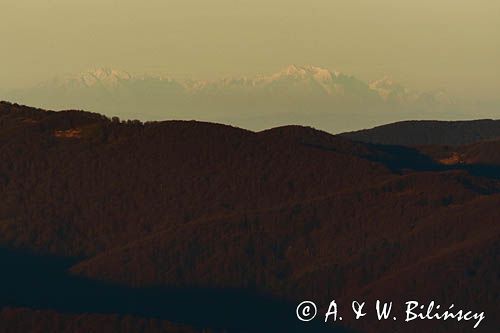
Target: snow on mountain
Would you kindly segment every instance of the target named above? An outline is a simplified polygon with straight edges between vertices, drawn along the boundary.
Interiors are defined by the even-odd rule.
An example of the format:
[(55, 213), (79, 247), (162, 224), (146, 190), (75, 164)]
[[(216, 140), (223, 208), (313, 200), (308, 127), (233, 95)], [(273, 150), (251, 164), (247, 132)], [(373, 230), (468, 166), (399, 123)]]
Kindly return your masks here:
[[(257, 129), (291, 123), (313, 125), (328, 129), (344, 131), (362, 126), (376, 124), (380, 115), (384, 115), (384, 122), (398, 118), (394, 115), (405, 113), (406, 117), (417, 118), (434, 111), (449, 111), (452, 100), (445, 92), (414, 92), (387, 77), (369, 83), (343, 73), (312, 65), (302, 66), (290, 65), (274, 73), (257, 75), (252, 77), (233, 77), (211, 80), (184, 80), (156, 75), (137, 75), (116, 69), (98, 68), (74, 75), (68, 75), (44, 82), (34, 87), (2, 94), (2, 98), (11, 101), (51, 109), (83, 109), (126, 118), (135, 118), (145, 120), (172, 119), (195, 119), (222, 122)], [(326, 117), (332, 122), (336, 122), (335, 127), (323, 127)], [(352, 121), (353, 114), (360, 120)]]
[(367, 84), (351, 76), (346, 75), (339, 72), (333, 72), (324, 68), (313, 66), (301, 66), (291, 65), (275, 73), (263, 75), (258, 75), (254, 77), (227, 78), (215, 80), (190, 80), (182, 82), (188, 93), (195, 94), (235, 94), (239, 93), (248, 95), (271, 94), (278, 96), (290, 96), (295, 97), (299, 96), (320, 97), (332, 97), (336, 98), (347, 97), (354, 99), (357, 97), (364, 100), (367, 96), (373, 99), (375, 96)]
[(323, 68), (310, 65), (304, 66), (302, 67), (294, 65), (289, 65), (289, 66), (278, 72), (269, 76), (265, 76), (262, 78), (269, 80), (275, 80), (284, 78), (305, 79), (313, 79), (319, 82), (324, 82), (324, 83), (333, 81), (333, 79), (341, 75), (339, 72), (331, 72), (330, 70)]
[(105, 68), (98, 68), (74, 75), (68, 75), (45, 82), (37, 86), (47, 90), (67, 89), (76, 90), (84, 88), (114, 90), (118, 90), (131, 85), (146, 87), (151, 84), (156, 90), (162, 86), (166, 89), (175, 87), (176, 92), (191, 95), (244, 93), (249, 94), (257, 93), (308, 94), (329, 96), (338, 98), (345, 97), (362, 100), (368, 98), (372, 100), (377, 96), (384, 102), (414, 103), (421, 99), (429, 100), (434, 98), (436, 102), (450, 102), (450, 97), (443, 91), (432, 93), (419, 93), (410, 90), (386, 76), (379, 80), (366, 83), (354, 77), (342, 73), (311, 65), (304, 66), (290, 65), (277, 72), (253, 77), (234, 77), (212, 80), (177, 80), (173, 78), (156, 75), (133, 75), (127, 72), (115, 69)]
[(65, 75), (40, 84), (41, 86), (63, 88), (87, 88), (97, 86), (112, 88), (118, 86), (121, 82), (133, 79), (133, 76), (127, 72), (119, 70), (106, 68), (98, 68), (90, 70), (74, 75)]
[(409, 90), (400, 84), (395, 82), (387, 76), (382, 77), (384, 78), (370, 82), (369, 85), (370, 89), (376, 91), (379, 95), (382, 98), (386, 101), (392, 99), (394, 99), (402, 102), (408, 99), (411, 94)]

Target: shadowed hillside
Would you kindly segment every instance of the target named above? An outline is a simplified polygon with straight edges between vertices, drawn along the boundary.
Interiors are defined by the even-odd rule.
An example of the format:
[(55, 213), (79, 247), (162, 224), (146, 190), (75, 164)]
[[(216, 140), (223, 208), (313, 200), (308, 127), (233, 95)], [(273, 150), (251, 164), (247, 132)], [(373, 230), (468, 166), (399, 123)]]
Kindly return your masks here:
[[(10, 296), (0, 317), (10, 331), (18, 331), (26, 318), (44, 323), (54, 331), (65, 331), (54, 326), (57, 320), (70, 332), (79, 313), (86, 313), (81, 326), (91, 330), (114, 325), (121, 332), (183, 331), (184, 326), (161, 327), (175, 323), (199, 329), (238, 331), (294, 330), (317, 332), (326, 325), (321, 322), (297, 328), (293, 305), (307, 298), (325, 307), (333, 297), (348, 305), (351, 299), (389, 298), (400, 303), (413, 298), (466, 306), (490, 314), (480, 328), (487, 332), (500, 324), (494, 314), (498, 306), (500, 235), (498, 212), (500, 201), (499, 162), (495, 154), (496, 144), (489, 141), (462, 147), (441, 146), (407, 147), (355, 142), (311, 128), (288, 126), (257, 132), (216, 124), (187, 121), (152, 122), (122, 121), (80, 111), (50, 112), (7, 103), (0, 103), (0, 245), (8, 252), (1, 258), (18, 288), (1, 290)], [(471, 323), (395, 322), (355, 321), (347, 317), (342, 324), (367, 332), (394, 331), (404, 326), (405, 332), (469, 332)], [(207, 292), (202, 304), (220, 314), (206, 316), (180, 311), (168, 311), (171, 299), (189, 299), (201, 303), (192, 290)], [(38, 268), (34, 253), (57, 262), (54, 272), (48, 270), (48, 283), (41, 283), (45, 293), (37, 293), (29, 287)], [(260, 321), (227, 310), (250, 305), (274, 316)], [(103, 300), (93, 305), (93, 295), (103, 295)], [(11, 262), (25, 262), (19, 270)], [(275, 320), (288, 326), (270, 326)], [(57, 299), (58, 293), (74, 296)], [(11, 261), (16, 253), (28, 253)]]
[(473, 143), (486, 140), (500, 138), (500, 120), (476, 120), (472, 121), (404, 121), (376, 127), (375, 128), (345, 133), (339, 136), (358, 141), (382, 144), (415, 146), (416, 145), (461, 145)]

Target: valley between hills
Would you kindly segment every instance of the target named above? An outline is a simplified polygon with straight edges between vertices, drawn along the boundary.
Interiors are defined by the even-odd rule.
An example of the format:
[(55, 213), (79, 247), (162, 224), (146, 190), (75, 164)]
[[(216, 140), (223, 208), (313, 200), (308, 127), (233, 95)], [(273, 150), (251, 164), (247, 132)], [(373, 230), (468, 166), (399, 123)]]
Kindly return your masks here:
[[(167, 121), (155, 122), (123, 121), (84, 111), (48, 111), (6, 102), (0, 102), (0, 247), (3, 281), (0, 288), (0, 330), (8, 332), (304, 332), (376, 332), (401, 330), (401, 322), (379, 322), (370, 317), (362, 321), (344, 319), (341, 327), (328, 326), (320, 321), (306, 325), (295, 320), (295, 307), (301, 299), (312, 299), (326, 307), (333, 298), (344, 304), (353, 299), (388, 299), (401, 303), (409, 299), (430, 300), (485, 311), (486, 317), (477, 332), (494, 332), (500, 325), (498, 317), (500, 263), (500, 122), (403, 122), (369, 130), (333, 135), (310, 127), (286, 126), (256, 132), (220, 124), (192, 121)], [(404, 325), (404, 332), (471, 332), (471, 323), (421, 321)]]

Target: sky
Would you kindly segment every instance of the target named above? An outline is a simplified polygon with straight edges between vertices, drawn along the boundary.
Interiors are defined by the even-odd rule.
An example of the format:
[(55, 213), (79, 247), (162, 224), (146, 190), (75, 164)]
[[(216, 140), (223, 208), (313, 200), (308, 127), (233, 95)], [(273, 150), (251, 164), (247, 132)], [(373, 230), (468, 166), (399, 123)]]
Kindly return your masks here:
[(16, 88), (32, 84), (61, 74), (72, 73), (103, 66), (135, 72), (157, 72), (178, 77), (211, 78), (273, 72), (289, 64), (311, 64), (351, 74), (365, 80), (371, 80), (387, 75), (411, 88), (423, 90), (444, 89), (458, 96), (474, 99), (491, 100), (500, 98), (500, 1), (495, 0), (211, 0), (0, 0), (0, 39), (3, 45), (0, 51), (0, 89)]

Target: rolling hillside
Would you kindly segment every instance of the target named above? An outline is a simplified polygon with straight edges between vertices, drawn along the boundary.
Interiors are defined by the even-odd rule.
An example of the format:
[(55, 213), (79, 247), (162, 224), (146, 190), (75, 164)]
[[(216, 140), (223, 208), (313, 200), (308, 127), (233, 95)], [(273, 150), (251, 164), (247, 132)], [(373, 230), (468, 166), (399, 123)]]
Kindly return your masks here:
[[(0, 289), (6, 296), (0, 318), (11, 331), (20, 333), (23, 321), (42, 322), (53, 330), (105, 332), (109, 324), (123, 331), (200, 331), (204, 329), (234, 331), (321, 331), (329, 326), (303, 326), (296, 322), (293, 305), (304, 299), (312, 299), (325, 306), (333, 297), (347, 303), (356, 298), (376, 299), (383, 296), (399, 303), (411, 298), (434, 299), (442, 304), (455, 304), (487, 312), (489, 316), (481, 328), (487, 333), (500, 324), (493, 314), (498, 309), (500, 234), (498, 211), (500, 200), (499, 162), (495, 155), (481, 151), (496, 151), (494, 141), (459, 147), (429, 146), (408, 147), (357, 142), (307, 127), (287, 126), (254, 132), (224, 125), (190, 121), (143, 122), (112, 120), (98, 114), (77, 111), (51, 112), (4, 102), (0, 103), (0, 246), (4, 252), (13, 287)], [(419, 323), (405, 325), (405, 332), (469, 332), (471, 323)], [(376, 322), (373, 317), (361, 322), (345, 318), (344, 326), (366, 332), (396, 329), (395, 323)], [(472, 140), (454, 129), (440, 136), (421, 134), (442, 145), (455, 137), (454, 145)], [(33, 272), (38, 270), (36, 255), (48, 261), (41, 271), (48, 270), (36, 285), (31, 282)], [(189, 302), (214, 310), (204, 316), (189, 313)], [(454, 153), (467, 156), (467, 163), (449, 158)], [(187, 302), (174, 311), (172, 301), (180, 299)], [(493, 131), (479, 130), (485, 138), (491, 138)], [(94, 295), (103, 295), (100, 303), (92, 301)], [(81, 322), (72, 315), (85, 313)], [(249, 314), (269, 314), (260, 319)], [(473, 129), (483, 124), (469, 123)], [(234, 311), (240, 306), (248, 312)]]

